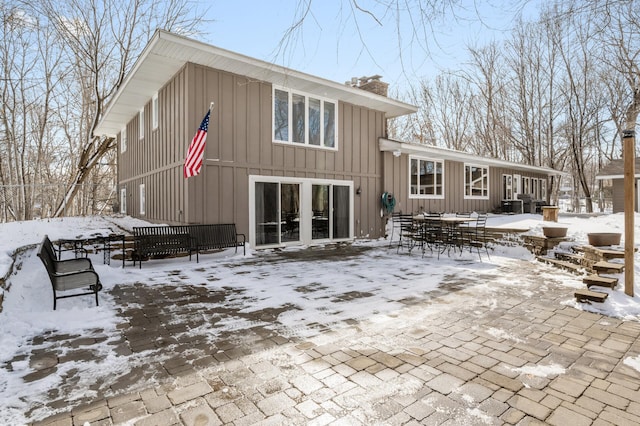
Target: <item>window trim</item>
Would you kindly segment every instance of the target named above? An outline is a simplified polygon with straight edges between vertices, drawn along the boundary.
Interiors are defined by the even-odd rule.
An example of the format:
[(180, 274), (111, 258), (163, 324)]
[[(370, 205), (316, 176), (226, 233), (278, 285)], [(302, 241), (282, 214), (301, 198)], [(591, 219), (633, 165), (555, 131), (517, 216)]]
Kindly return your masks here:
[(540, 198), (538, 199), (542, 200), (547, 201), (547, 179), (545, 178), (539, 178), (539, 184)]
[[(274, 85), (272, 88), (272, 142), (274, 143), (318, 149), (337, 151), (339, 146), (338, 125), (338, 121), (339, 113), (337, 100), (299, 91), (292, 90), (282, 87), (278, 87)], [(275, 105), (276, 95), (276, 91), (287, 93), (287, 133), (288, 139), (287, 141), (276, 138), (276, 110)], [(304, 118), (305, 122), (304, 135), (304, 142), (293, 142), (293, 95), (304, 97)], [(310, 143), (309, 130), (309, 115), (310, 99), (312, 99), (320, 101), (320, 145), (315, 145)], [(334, 106), (333, 121), (333, 138), (334, 146), (329, 146), (325, 145), (326, 141), (325, 128), (325, 103), (330, 103)]]
[[(409, 199), (445, 199), (445, 159), (438, 159), (416, 155), (409, 155), (408, 158), (408, 185), (409, 185), (408, 189)], [(411, 166), (412, 160), (425, 161), (431, 161), (435, 164), (440, 163), (442, 170), (441, 194), (420, 194), (419, 191), (416, 194), (412, 193)], [(435, 168), (437, 171), (437, 166)], [(419, 170), (419, 163), (418, 168)]]
[(154, 95), (153, 94), (151, 106), (152, 104), (152, 130), (156, 130), (158, 127), (159, 107), (158, 94), (157, 91)]
[(120, 213), (126, 215), (126, 210), (127, 212), (126, 205), (126, 187), (124, 187), (120, 189)]
[[(501, 193), (502, 200), (514, 200), (513, 175), (509, 174), (502, 174), (502, 185), (501, 189), (502, 195)], [(508, 193), (504, 192), (510, 192), (510, 198)]]
[[(464, 163), (464, 175), (463, 179), (464, 183), (463, 190), (463, 199), (476, 200), (488, 200), (490, 197), (490, 168), (489, 166), (470, 163)], [(486, 187), (484, 184), (482, 189), (483, 195), (473, 195), (473, 186), (470, 186), (470, 195), (467, 195), (467, 186), (471, 184), (471, 182), (467, 182), (467, 168), (471, 167), (478, 168), (486, 171), (487, 174), (483, 173), (482, 177), (486, 177)]]
[[(523, 176), (522, 179), (522, 194), (529, 195), (531, 194), (531, 190), (530, 177), (526, 176)], [(525, 184), (526, 182), (526, 186)]]
[(144, 139), (145, 134), (144, 127), (145, 121), (144, 123), (145, 116), (144, 112), (144, 108), (142, 108), (139, 112), (138, 116), (139, 138), (140, 139)]
[(145, 215), (146, 213), (146, 192), (145, 185), (146, 184), (142, 183), (139, 186), (139, 196), (140, 212), (139, 210), (140, 215)]
[(126, 126), (124, 127), (123, 127), (121, 131), (120, 144), (120, 152), (121, 154), (126, 152), (127, 150), (127, 130)]

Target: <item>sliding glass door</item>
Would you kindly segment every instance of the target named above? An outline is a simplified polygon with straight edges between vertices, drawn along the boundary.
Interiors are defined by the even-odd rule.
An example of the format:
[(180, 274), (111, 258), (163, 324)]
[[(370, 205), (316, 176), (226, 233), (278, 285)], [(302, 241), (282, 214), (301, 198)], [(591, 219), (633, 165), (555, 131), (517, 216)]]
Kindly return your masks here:
[(251, 213), (253, 240), (256, 247), (265, 246), (280, 246), (292, 244), (308, 244), (313, 242), (328, 241), (352, 238), (353, 206), (353, 186), (350, 182), (313, 179), (303, 179), (254, 176), (251, 180), (253, 187), (253, 204)]
[(256, 245), (272, 245), (300, 240), (300, 215), (299, 211), (300, 201), (300, 184), (285, 184), (266, 182), (255, 182), (255, 227)]
[(321, 239), (330, 239), (329, 228), (329, 207), (330, 203), (329, 196), (329, 185), (312, 185), (312, 209), (313, 207), (312, 216), (312, 239), (316, 240)]

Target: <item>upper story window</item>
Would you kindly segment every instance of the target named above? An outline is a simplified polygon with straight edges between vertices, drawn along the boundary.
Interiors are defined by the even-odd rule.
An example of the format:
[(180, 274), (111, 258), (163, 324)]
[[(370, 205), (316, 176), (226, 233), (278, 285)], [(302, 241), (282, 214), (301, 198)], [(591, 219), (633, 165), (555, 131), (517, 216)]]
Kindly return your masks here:
[(333, 149), (336, 148), (336, 102), (304, 94), (274, 88), (273, 119), (273, 141), (308, 145)]
[(487, 199), (489, 196), (489, 168), (485, 166), (465, 165), (465, 187), (464, 198), (480, 198)]
[(144, 137), (144, 123), (145, 125), (144, 118), (144, 108), (139, 111), (139, 124), (138, 122), (139, 128), (139, 139), (143, 139)]
[(159, 94), (155, 93), (152, 98), (152, 129), (155, 129), (154, 130), (158, 128), (158, 117), (159, 113), (158, 108), (159, 108), (158, 99), (158, 95)]
[(410, 157), (410, 198), (443, 198), (444, 174), (444, 162), (441, 160), (436, 160), (414, 157)]
[(120, 148), (120, 153), (122, 153), (126, 152), (127, 148), (127, 130), (125, 126), (121, 131)]

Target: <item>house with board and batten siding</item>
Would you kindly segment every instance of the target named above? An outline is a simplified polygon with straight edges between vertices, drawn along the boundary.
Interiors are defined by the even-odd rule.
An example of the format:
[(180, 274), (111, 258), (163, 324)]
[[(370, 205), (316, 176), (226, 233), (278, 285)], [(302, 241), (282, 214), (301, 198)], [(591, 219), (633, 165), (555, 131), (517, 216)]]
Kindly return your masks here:
[[(119, 212), (155, 223), (175, 224), (236, 223), (238, 232), (246, 234), (252, 247), (273, 247), (384, 237), (387, 218), (380, 206), (382, 193), (394, 193), (398, 207), (406, 211), (492, 211), (500, 207), (503, 198), (512, 199), (522, 192), (545, 198), (548, 180), (556, 171), (481, 158), (463, 153), (388, 140), (387, 119), (415, 113), (415, 106), (386, 97), (387, 86), (378, 76), (356, 79), (340, 84), (163, 31), (156, 31), (106, 109), (94, 135), (117, 139)], [(182, 172), (187, 148), (211, 102), (213, 102), (201, 174), (185, 179)]]

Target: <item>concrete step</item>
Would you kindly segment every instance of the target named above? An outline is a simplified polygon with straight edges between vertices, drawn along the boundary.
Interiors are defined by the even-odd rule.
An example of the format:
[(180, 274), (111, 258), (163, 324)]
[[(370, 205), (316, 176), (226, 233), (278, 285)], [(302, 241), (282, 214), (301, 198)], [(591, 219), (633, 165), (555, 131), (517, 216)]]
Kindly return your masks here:
[(578, 274), (582, 274), (583, 270), (582, 266), (576, 264), (568, 261), (557, 259), (540, 256), (537, 256), (536, 259), (541, 262), (545, 263), (550, 264), (559, 268)]
[(587, 287), (596, 286), (607, 287), (613, 289), (617, 286), (618, 282), (617, 278), (606, 277), (597, 275), (590, 275), (582, 279), (584, 284), (585, 283)]
[(574, 295), (578, 302), (596, 302), (601, 303), (605, 301), (609, 294), (602, 292), (593, 291), (586, 289), (580, 289), (575, 291)]
[(600, 261), (593, 264), (592, 269), (597, 273), (622, 273), (624, 269), (624, 264), (619, 263), (615, 263), (604, 261)]

